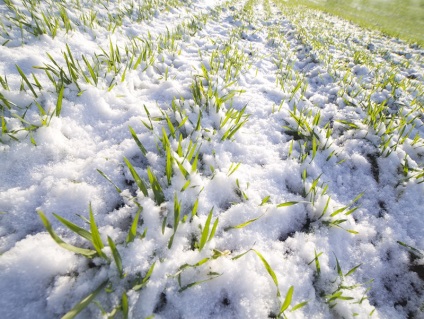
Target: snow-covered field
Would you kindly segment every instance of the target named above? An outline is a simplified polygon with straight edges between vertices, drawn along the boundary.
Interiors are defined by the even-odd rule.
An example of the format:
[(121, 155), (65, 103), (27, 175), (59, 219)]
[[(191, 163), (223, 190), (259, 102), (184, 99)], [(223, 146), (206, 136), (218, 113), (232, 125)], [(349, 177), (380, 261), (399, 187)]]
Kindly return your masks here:
[(340, 19), (282, 1), (260, 0), (236, 1), (212, 0), (60, 0), (0, 0), (0, 213), (0, 318), (109, 318), (389, 318), (424, 318), (424, 49), (358, 27)]

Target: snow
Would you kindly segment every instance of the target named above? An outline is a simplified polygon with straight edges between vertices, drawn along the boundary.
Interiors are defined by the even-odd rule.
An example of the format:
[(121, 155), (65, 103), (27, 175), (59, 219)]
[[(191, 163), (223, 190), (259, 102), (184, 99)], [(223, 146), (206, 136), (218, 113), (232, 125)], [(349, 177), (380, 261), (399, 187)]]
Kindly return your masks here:
[[(5, 18), (11, 14), (5, 2), (0, 3), (1, 20), (6, 26), (0, 33), (0, 42), (10, 41), (0, 47), (0, 76), (6, 76), (10, 90), (2, 88), (1, 95), (21, 107), (33, 104), (25, 115), (26, 121), (39, 124), (42, 120), (34, 99), (52, 116), (49, 123), (29, 133), (21, 131), (14, 135), (18, 142), (3, 132), (0, 138), (0, 311), (2, 318), (60, 318), (107, 280), (108, 292), (103, 289), (77, 318), (100, 318), (120, 306), (123, 292), (128, 296), (130, 318), (228, 318), (264, 318), (277, 316), (289, 288), (295, 287), (291, 307), (308, 300), (307, 306), (285, 314), (290, 318), (365, 318), (374, 310), (372, 318), (423, 318), (423, 311), (424, 187), (423, 178), (411, 177), (423, 170), (423, 90), (424, 50), (353, 25), (344, 20), (305, 9), (295, 9), (272, 3), (267, 13), (266, 1), (238, 2), (188, 0), (174, 1), (168, 8), (163, 0), (147, 19), (137, 21), (136, 16), (124, 16), (122, 24), (113, 31), (107, 29), (108, 13), (124, 9), (124, 1), (108, 1), (108, 6), (81, 0), (81, 8), (69, 0), (68, 15), (76, 22), (80, 13), (95, 10), (100, 23), (91, 28), (77, 24), (69, 33), (59, 27), (57, 36), (23, 34)], [(101, 63), (98, 86), (78, 80), (82, 93), (75, 84), (66, 85), (60, 116), (54, 116), (59, 94), (43, 70), (32, 67), (53, 64), (46, 52), (67, 72), (65, 59), (66, 45), (82, 66), (81, 56), (101, 61), (110, 51), (110, 43), (119, 48), (124, 61), (116, 76)], [(37, 212), (42, 211), (65, 243), (93, 250), (92, 245), (63, 225), (53, 213), (92, 232), (88, 222), (90, 204), (109, 260), (98, 257), (90, 259), (61, 248), (47, 232)], [(387, 131), (388, 121), (373, 127), (366, 109), (367, 98), (376, 104), (387, 101), (388, 114), (401, 114), (410, 121), (406, 126), (409, 136), (389, 154), (382, 152), (382, 132)], [(183, 30), (174, 48), (155, 49), (153, 64), (142, 61), (137, 69), (126, 68), (125, 46), (154, 42), (168, 33)], [(220, 98), (236, 89), (235, 95), (216, 110), (217, 97), (211, 97), (209, 106), (195, 104), (192, 85), (199, 80), (207, 92), (210, 82)], [(247, 122), (228, 140), (224, 133), (233, 127), (232, 119), (221, 126), (230, 109), (239, 112), (246, 106)], [(33, 83), (33, 72), (43, 85), (36, 99), (24, 82), (25, 91), (20, 90), (22, 79), (14, 65), (18, 65)], [(24, 126), (12, 113), (23, 116), (21, 108), (3, 111), (9, 132)], [(166, 200), (159, 205), (149, 181), (148, 166), (160, 182)], [(213, 212), (209, 232), (217, 219), (216, 235), (199, 248), (209, 212)], [(170, 142), (173, 176), (167, 181), (163, 129)], [(138, 187), (123, 158), (127, 158), (149, 189), (147, 198)], [(139, 207), (143, 207), (136, 231), (146, 237), (125, 242)], [(121, 278), (107, 237), (115, 241), (126, 277)], [(141, 290), (133, 290), (134, 283), (145, 277), (154, 262), (152, 275)], [(181, 208), (180, 222), (174, 231), (175, 197)], [(328, 297), (338, 290), (352, 299), (331, 301)], [(147, 152), (144, 156), (129, 131), (130, 125)], [(303, 117), (313, 131), (301, 128), (292, 115)], [(383, 88), (373, 88), (395, 70), (396, 75)], [(173, 138), (165, 114), (176, 127), (186, 119)], [(394, 146), (402, 134), (394, 128), (389, 146)], [(45, 1), (38, 9), (54, 11), (54, 1)], [(265, 258), (278, 280), (276, 284), (259, 255)], [(234, 63), (228, 74), (223, 62), (233, 58)], [(321, 146), (313, 156), (312, 138)], [(22, 1), (15, 0), (16, 7), (27, 13)], [(195, 33), (186, 26), (194, 21), (198, 24)], [(413, 253), (398, 241), (422, 251)], [(215, 62), (220, 60), (218, 73), (211, 72)], [(210, 81), (203, 74), (202, 65), (210, 72)], [(197, 214), (193, 217), (193, 204), (198, 200)], [(410, 172), (402, 173), (406, 158)], [(191, 168), (198, 153), (197, 170)], [(193, 159), (186, 159), (194, 146)], [(234, 65), (242, 61), (238, 74)], [(359, 64), (354, 53), (361, 52)], [(346, 219), (337, 226), (331, 222)], [(319, 124), (312, 122), (319, 113)], [(177, 162), (187, 171), (187, 178)], [(199, 116), (201, 129), (196, 131)], [(135, 36), (143, 41), (131, 42)], [(246, 4), (253, 3), (252, 12)]]

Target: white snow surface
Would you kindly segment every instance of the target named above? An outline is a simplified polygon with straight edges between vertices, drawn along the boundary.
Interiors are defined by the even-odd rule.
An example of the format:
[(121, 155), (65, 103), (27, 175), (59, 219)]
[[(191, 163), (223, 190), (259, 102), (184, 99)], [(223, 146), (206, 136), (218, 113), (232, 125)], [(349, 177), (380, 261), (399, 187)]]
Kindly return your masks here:
[[(32, 105), (24, 116), (28, 122), (40, 124), (42, 117), (34, 101), (41, 104), (52, 121), (30, 132), (20, 131), (12, 136), (2, 132), (0, 143), (0, 318), (59, 318), (106, 281), (109, 290), (102, 289), (77, 318), (102, 318), (120, 307), (123, 292), (128, 298), (128, 318), (276, 318), (290, 286), (295, 288), (290, 306), (284, 313), (289, 318), (424, 318), (424, 217), (424, 182), (412, 175), (422, 170), (424, 162), (423, 123), (424, 50), (325, 14), (266, 1), (179, 0), (167, 6), (163, 0), (144, 20), (126, 15), (113, 31), (107, 28), (108, 15), (123, 7), (126, 1), (78, 1), (64, 1), (74, 28), (68, 32), (59, 27), (55, 38), (49, 33), (35, 36), (21, 30), (6, 19), (11, 14), (6, 1), (0, 1), (0, 18), (5, 26), (0, 33), (0, 51), (0, 76), (7, 76), (9, 91), (0, 86), (1, 95), (21, 107)], [(98, 86), (85, 82), (80, 75), (78, 82), (65, 85), (60, 116), (54, 116), (58, 94), (44, 70), (32, 67), (53, 64), (46, 52), (67, 71), (64, 55), (68, 48), (84, 68), (83, 56), (102, 60), (111, 43), (122, 53), (121, 69), (115, 75), (101, 64)], [(383, 124), (374, 129), (367, 121), (366, 103), (380, 103), (386, 100), (390, 115), (399, 112), (411, 120), (405, 129), (411, 133), (389, 155), (381, 150)], [(90, 259), (60, 247), (47, 232), (37, 212), (43, 212), (60, 238), (74, 246), (93, 249), (93, 245), (63, 225), (54, 213), (87, 230), (90, 203), (109, 261), (98, 256)], [(173, 48), (154, 49), (152, 64), (142, 61), (136, 69), (124, 67), (130, 62), (124, 51), (134, 37), (158, 43), (159, 37), (181, 30)], [(220, 97), (236, 92), (216, 110), (214, 99), (197, 104), (191, 86), (201, 80), (205, 89), (212, 87)], [(233, 122), (221, 126), (229, 109), (239, 112), (245, 107), (246, 123), (229, 139), (222, 138)], [(315, 152), (303, 144), (312, 136), (302, 130), (290, 114), (303, 112), (321, 147)], [(218, 219), (215, 236), (201, 249), (195, 245), (212, 209), (211, 226)], [(4, 105), (2, 111), (9, 130), (27, 127), (13, 113), (23, 116), (21, 108), (9, 112)], [(148, 167), (154, 172), (163, 190), (165, 201), (158, 206), (148, 176)], [(173, 174), (169, 182), (165, 173), (166, 155), (163, 146), (163, 129), (170, 142)], [(14, 66), (18, 65), (34, 85), (33, 72), (44, 86), (35, 97)], [(75, 23), (81, 13), (96, 12), (100, 23), (91, 28)], [(123, 158), (127, 158), (147, 186), (149, 197), (139, 190)], [(115, 241), (126, 276), (121, 279), (106, 237)], [(136, 232), (144, 234), (128, 244), (124, 243), (140, 205), (142, 209)], [(174, 232), (174, 198), (181, 202), (180, 221), (170, 248), (169, 241)], [(153, 273), (141, 290), (132, 289), (138, 277), (143, 278), (154, 262)], [(202, 67), (212, 73), (211, 60), (221, 60), (220, 68), (208, 83)], [(197, 169), (192, 170), (193, 160), (184, 160), (192, 142), (198, 155)], [(242, 64), (238, 73), (223, 63), (231, 58)], [(397, 74), (384, 88), (375, 88), (391, 71)], [(130, 133), (130, 125), (147, 152), (144, 156)], [(165, 113), (178, 129), (175, 138), (170, 130)], [(390, 137), (392, 147), (402, 134), (395, 130)], [(345, 298), (332, 301), (330, 296), (340, 290)], [(290, 308), (306, 300), (307, 305), (290, 313)], [(24, 1), (14, 0), (15, 5), (25, 14)], [(209, 257), (205, 264), (181, 269), (184, 264), (194, 265)], [(38, 10), (48, 9), (53, 1), (44, 1)], [(197, 215), (192, 217), (192, 207), (198, 199)], [(409, 84), (392, 90), (393, 82)], [(406, 157), (410, 172), (402, 173)], [(186, 177), (178, 165), (178, 161), (188, 172)], [(320, 112), (319, 124), (311, 121)], [(124, 312), (117, 311), (116, 318), (125, 317)], [(176, 104), (184, 113), (172, 111)], [(327, 127), (332, 127), (331, 135), (326, 138)], [(199, 116), (201, 129), (195, 130)], [(343, 219), (338, 226), (330, 222)], [(178, 150), (180, 137), (183, 155)], [(225, 79), (227, 69), (233, 73)]]

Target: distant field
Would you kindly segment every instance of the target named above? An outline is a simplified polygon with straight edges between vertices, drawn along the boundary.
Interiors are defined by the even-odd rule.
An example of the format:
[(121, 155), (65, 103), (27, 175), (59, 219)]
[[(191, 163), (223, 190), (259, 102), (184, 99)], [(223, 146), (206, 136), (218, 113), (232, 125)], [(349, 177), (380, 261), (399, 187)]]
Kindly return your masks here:
[(290, 0), (286, 2), (293, 3), (304, 4), (311, 7), (320, 9), (340, 16), (353, 21), (363, 26), (367, 27), (376, 28), (390, 35), (396, 36), (406, 40), (419, 43), (420, 45), (424, 45), (424, 0)]

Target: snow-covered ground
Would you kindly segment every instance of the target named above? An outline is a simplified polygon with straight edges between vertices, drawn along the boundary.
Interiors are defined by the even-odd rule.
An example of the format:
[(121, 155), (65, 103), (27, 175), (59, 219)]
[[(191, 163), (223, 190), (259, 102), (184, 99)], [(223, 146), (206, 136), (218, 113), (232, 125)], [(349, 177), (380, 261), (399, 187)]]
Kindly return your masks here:
[[(69, 0), (57, 1), (0, 0), (0, 105), (2, 129), (0, 140), (0, 318), (73, 318), (97, 318), (112, 316), (119, 318), (330, 318), (424, 318), (424, 210), (424, 49), (363, 29), (335, 17), (277, 1), (176, 0), (172, 1)], [(84, 250), (77, 254), (58, 245), (51, 235)]]

